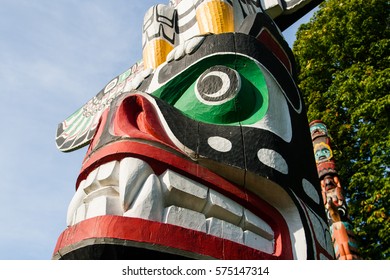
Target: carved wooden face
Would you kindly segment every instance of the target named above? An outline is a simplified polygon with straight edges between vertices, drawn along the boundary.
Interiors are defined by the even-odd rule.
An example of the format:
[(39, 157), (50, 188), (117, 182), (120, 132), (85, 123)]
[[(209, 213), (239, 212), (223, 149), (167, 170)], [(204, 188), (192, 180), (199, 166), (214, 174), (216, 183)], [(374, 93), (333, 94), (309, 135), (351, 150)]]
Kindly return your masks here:
[(322, 142), (317, 144), (314, 147), (315, 158), (317, 163), (318, 163), (331, 160), (333, 156), (331, 148), (326, 143)]
[[(192, 48), (176, 47), (175, 56), (147, 74), (135, 71), (136, 75), (123, 74), (107, 85), (94, 104), (111, 101), (95, 123), (90, 143), (77, 183), (77, 191), (69, 207), (68, 216), (69, 227), (57, 245), (56, 252), (68, 258), (87, 256), (109, 258), (167, 258), (172, 257), (246, 259), (274, 259), (331, 258), (332, 250), (324, 214), (308, 126), (301, 96), (292, 78), (293, 72), (286, 46), (268, 18), (259, 14), (252, 22), (263, 22), (257, 37), (242, 33), (229, 33), (196, 37), (186, 43)], [(94, 249), (90, 249), (90, 240), (94, 240)], [(94, 106), (89, 106), (83, 113), (88, 113)], [(61, 145), (69, 145), (59, 137)], [(105, 256), (108, 247), (111, 254)]]
[(324, 137), (328, 136), (328, 132), (326, 126), (322, 122), (318, 121), (316, 122), (312, 122), (310, 125), (310, 131), (312, 139), (313, 140), (318, 137)]

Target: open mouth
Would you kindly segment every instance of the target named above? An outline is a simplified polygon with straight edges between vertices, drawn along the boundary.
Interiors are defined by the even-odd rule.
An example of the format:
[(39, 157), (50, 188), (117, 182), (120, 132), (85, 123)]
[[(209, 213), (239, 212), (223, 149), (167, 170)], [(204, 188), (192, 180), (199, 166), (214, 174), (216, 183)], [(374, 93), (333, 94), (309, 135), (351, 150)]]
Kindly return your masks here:
[[(276, 209), (252, 193), (238, 187), (209, 170), (165, 150), (142, 143), (130, 141), (122, 141), (107, 146), (97, 152), (91, 160), (93, 168), (87, 168), (79, 176), (84, 179), (79, 182), (77, 190), (69, 206), (67, 220), (69, 228), (63, 234), (73, 233), (74, 237), (62, 243), (60, 238), (55, 251), (59, 257), (64, 255), (70, 245), (74, 248), (78, 246), (82, 247), (94, 240), (93, 245), (112, 237), (113, 243), (118, 244), (119, 240), (126, 241), (127, 246), (138, 248), (154, 248), (174, 255), (193, 258), (256, 259), (282, 259), (291, 258), (291, 248), (288, 229), (283, 218)], [(177, 242), (173, 242), (168, 238), (149, 239), (150, 233), (146, 228), (154, 226), (164, 227)], [(128, 234), (122, 235), (116, 226), (115, 231), (112, 223), (105, 224), (99, 219), (112, 217), (124, 224), (133, 225), (138, 231), (126, 230)], [(100, 233), (85, 230), (95, 219), (99, 220)], [(197, 235), (201, 244), (187, 243), (185, 234)], [(117, 160), (101, 157), (108, 152), (104, 149), (117, 150)], [(216, 246), (224, 246), (223, 250), (213, 248)], [(214, 244), (205, 248), (204, 244)], [(157, 236), (162, 233), (154, 232)], [(143, 151), (141, 156), (138, 151)], [(103, 229), (106, 225), (107, 232)]]
[(274, 233), (270, 225), (247, 209), (216, 191), (171, 170), (167, 170), (162, 174), (158, 176), (146, 162), (137, 158), (128, 157), (121, 160), (105, 163), (93, 171), (80, 185), (68, 211), (68, 225), (71, 226), (86, 219), (103, 215), (115, 215), (127, 217), (140, 218), (179, 226), (203, 232), (243, 244), (258, 249), (263, 249), (271, 255), (274, 251)]
[(114, 215), (126, 217), (139, 218), (162, 223), (175, 225), (232, 241), (270, 254), (274, 253), (274, 232), (269, 224), (246, 208), (216, 191), (208, 187), (168, 169), (158, 176), (146, 162), (137, 158), (126, 157), (120, 161), (108, 162), (95, 169), (80, 185), (68, 211), (68, 225), (72, 226), (84, 220), (98, 216), (107, 215)]
[(322, 155), (320, 156), (319, 156), (318, 160), (319, 158), (319, 162), (320, 161), (326, 160), (328, 157), (326, 155)]

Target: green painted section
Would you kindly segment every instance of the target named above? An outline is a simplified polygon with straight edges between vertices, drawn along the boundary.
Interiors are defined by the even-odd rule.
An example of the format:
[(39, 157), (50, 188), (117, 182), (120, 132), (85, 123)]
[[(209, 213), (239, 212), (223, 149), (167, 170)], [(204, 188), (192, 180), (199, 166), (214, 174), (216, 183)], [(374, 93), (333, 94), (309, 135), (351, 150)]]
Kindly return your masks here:
[(76, 134), (80, 131), (80, 122), (81, 124), (84, 120), (83, 112), (82, 108), (81, 108), (70, 117), (66, 120), (69, 122), (69, 125), (65, 131), (68, 135), (72, 135)]
[(119, 84), (125, 81), (132, 73), (132, 69), (130, 69), (128, 70), (119, 76), (118, 83)]
[[(258, 65), (252, 60), (243, 56), (231, 54), (226, 54), (222, 55), (216, 55), (202, 60), (191, 66), (170, 81), (159, 89), (151, 94), (162, 99), (181, 111), (189, 117), (195, 120), (207, 123), (216, 124), (232, 125), (247, 124), (253, 124), (261, 120), (267, 112), (269, 103), (268, 90), (264, 76)], [(231, 100), (219, 105), (207, 105), (199, 101), (195, 94), (194, 87), (199, 76), (209, 68), (217, 65), (223, 65), (237, 71), (241, 77), (241, 88), (238, 94)]]

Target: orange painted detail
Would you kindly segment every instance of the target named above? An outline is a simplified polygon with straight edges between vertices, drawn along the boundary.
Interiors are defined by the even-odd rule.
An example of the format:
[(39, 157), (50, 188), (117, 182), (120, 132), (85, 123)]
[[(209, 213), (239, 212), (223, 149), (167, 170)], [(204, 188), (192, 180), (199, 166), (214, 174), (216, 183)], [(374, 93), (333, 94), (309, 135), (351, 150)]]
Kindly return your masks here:
[(344, 225), (341, 221), (337, 221), (339, 222), (335, 222), (332, 224), (333, 230), (333, 234), (332, 236), (335, 247), (337, 247), (336, 254), (337, 254), (336, 258), (340, 260), (351, 260), (356, 258), (356, 256), (354, 256), (350, 250), (349, 241), (349, 237), (346, 229)]
[(166, 40), (161, 38), (157, 38), (157, 39), (152, 40), (147, 43), (143, 50), (143, 57), (144, 65), (145, 69), (150, 68), (155, 69), (161, 64), (166, 61), (166, 58), (169, 53), (175, 47)]
[(217, 34), (230, 32), (234, 32), (234, 18), (233, 7), (227, 3), (222, 1), (213, 0), (209, 2), (204, 3), (199, 6), (196, 11), (196, 17), (199, 27), (201, 34), (205, 34), (210, 33)]

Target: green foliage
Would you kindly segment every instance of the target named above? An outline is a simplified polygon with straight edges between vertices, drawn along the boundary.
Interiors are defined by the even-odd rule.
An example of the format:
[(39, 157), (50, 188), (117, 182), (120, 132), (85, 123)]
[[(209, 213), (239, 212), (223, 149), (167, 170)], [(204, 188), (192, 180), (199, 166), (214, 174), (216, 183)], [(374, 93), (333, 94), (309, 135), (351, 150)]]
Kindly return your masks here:
[(386, 0), (329, 0), (322, 3), (310, 22), (299, 27), (293, 50), (296, 57), (299, 73), (299, 84), (306, 102), (309, 120), (321, 119), (328, 127), (332, 141), (332, 146), (342, 184), (347, 200), (349, 212), (360, 247), (362, 259), (390, 259), (390, 141), (390, 15), (390, 2)]

